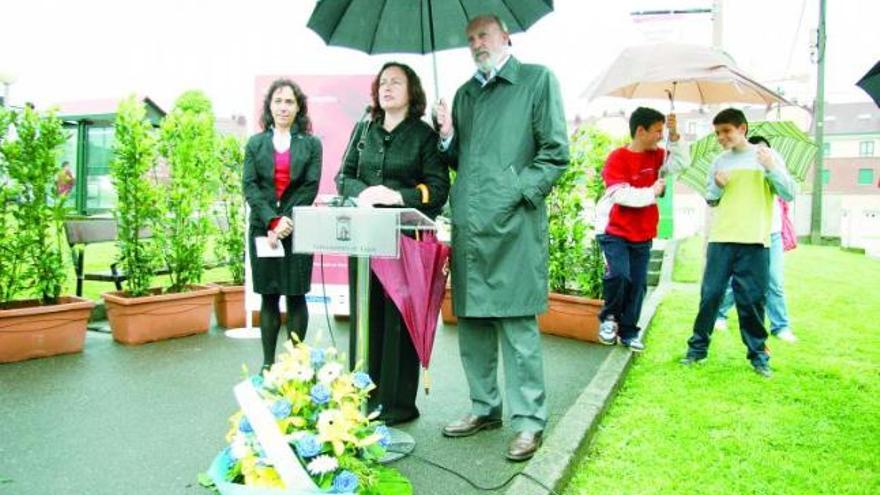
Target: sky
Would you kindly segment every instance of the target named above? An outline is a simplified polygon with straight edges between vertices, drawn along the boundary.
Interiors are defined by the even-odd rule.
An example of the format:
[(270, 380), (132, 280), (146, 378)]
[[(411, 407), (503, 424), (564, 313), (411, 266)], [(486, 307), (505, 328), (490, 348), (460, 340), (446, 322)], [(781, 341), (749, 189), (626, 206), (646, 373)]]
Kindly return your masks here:
[[(373, 74), (386, 61), (394, 59), (410, 64), (420, 73), (430, 98), (436, 94), (432, 81), (430, 55), (367, 55), (348, 49), (326, 46), (306, 25), (315, 0), (263, 0), (237, 1), (155, 0), (137, 3), (118, 0), (4, 0), (0, 6), (0, 76), (15, 77), (8, 90), (11, 105), (32, 101), (40, 108), (65, 101), (121, 97), (134, 91), (150, 97), (165, 109), (170, 109), (176, 96), (188, 89), (202, 89), (212, 99), (217, 115), (252, 114), (254, 80), (258, 75)], [(569, 118), (626, 106), (629, 102), (605, 98), (589, 102), (580, 95), (626, 46), (661, 40), (712, 44), (711, 15), (694, 15), (663, 22), (634, 22), (631, 11), (675, 7), (711, 7), (711, 0), (620, 0), (613, 2), (555, 0), (555, 10), (526, 32), (513, 37), (513, 53), (523, 61), (546, 64), (559, 76)], [(818, 0), (723, 0), (723, 47), (747, 74), (773, 88), (781, 88), (786, 95), (808, 103), (815, 92), (816, 65), (812, 63), (809, 45), (818, 21)], [(870, 101), (853, 83), (880, 58), (880, 33), (875, 24), (880, 15), (880, 0), (836, 0), (828, 2), (826, 96), (828, 102)], [(474, 66), (465, 48), (438, 53), (440, 96), (450, 101), (456, 88), (473, 73)]]

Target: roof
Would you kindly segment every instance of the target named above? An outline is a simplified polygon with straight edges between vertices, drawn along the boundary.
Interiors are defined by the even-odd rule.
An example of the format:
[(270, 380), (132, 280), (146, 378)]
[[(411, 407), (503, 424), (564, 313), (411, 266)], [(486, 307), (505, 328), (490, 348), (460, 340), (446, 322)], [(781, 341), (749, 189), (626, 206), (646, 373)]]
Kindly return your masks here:
[[(82, 100), (59, 103), (57, 115), (63, 120), (68, 121), (77, 121), (114, 122), (120, 99), (105, 98), (105, 99)], [(158, 125), (159, 122), (167, 113), (162, 109), (152, 100), (148, 97), (141, 98), (145, 105), (147, 110), (147, 116), (154, 125)]]
[(860, 103), (825, 104), (825, 135), (844, 134), (861, 134), (880, 133), (880, 108), (872, 102), (864, 102)]

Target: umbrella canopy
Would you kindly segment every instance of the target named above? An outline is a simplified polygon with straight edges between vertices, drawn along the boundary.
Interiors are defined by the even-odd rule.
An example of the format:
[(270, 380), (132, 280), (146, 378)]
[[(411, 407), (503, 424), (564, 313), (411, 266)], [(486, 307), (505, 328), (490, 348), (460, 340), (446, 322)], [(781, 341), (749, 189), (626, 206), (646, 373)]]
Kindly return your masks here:
[(495, 14), (506, 24), (511, 34), (524, 31), (553, 9), (553, 0), (319, 0), (306, 25), (319, 35), (328, 45), (352, 48), (369, 54), (388, 53), (407, 53), (432, 54), (434, 87), (439, 99), (439, 87), (436, 51), (468, 46), (465, 30), (470, 19), (482, 14)]
[[(423, 233), (421, 241), (400, 235), (399, 244), (400, 255), (397, 259), (371, 258), (371, 268), (384, 287), (386, 293), (400, 311), (421, 363), (426, 370), (429, 366), (440, 309), (443, 299), (447, 276), (446, 264), (450, 254), (450, 247), (437, 240), (433, 233)], [(428, 378), (426, 373), (425, 379), (427, 384)]]
[(426, 54), (441, 50), (469, 46), (465, 34), (465, 28), (470, 19), (480, 14), (495, 14), (506, 23), (510, 33), (523, 32), (554, 8), (552, 0), (319, 0), (306, 26), (314, 31), (329, 45), (352, 48), (369, 54), (386, 53), (413, 53)]
[(790, 104), (783, 97), (745, 75), (735, 64), (730, 56), (720, 50), (705, 46), (669, 43), (661, 43), (626, 48), (604, 73), (599, 76), (582, 96), (592, 99), (601, 96), (615, 96), (634, 99), (667, 98), (701, 104), (726, 103), (753, 103), (764, 104), (781, 103)]
[(866, 92), (873, 100), (880, 108), (880, 60), (855, 84)]
[[(814, 161), (817, 150), (817, 146), (813, 140), (790, 121), (764, 121), (749, 124), (749, 137), (757, 135), (766, 138), (770, 143), (772, 148), (778, 152), (785, 161), (787, 169), (795, 179), (802, 182)], [(698, 140), (691, 145), (691, 165), (681, 173), (680, 179), (701, 194), (705, 194), (707, 186), (709, 171), (713, 161), (722, 150), (713, 133)]]

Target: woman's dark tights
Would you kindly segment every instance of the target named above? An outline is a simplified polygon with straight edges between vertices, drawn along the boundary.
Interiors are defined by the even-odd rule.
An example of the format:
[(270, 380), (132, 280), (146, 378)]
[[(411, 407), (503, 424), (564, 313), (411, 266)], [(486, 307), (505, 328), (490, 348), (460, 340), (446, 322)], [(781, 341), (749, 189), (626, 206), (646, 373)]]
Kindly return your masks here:
[[(260, 325), (263, 354), (263, 368), (267, 368), (274, 363), (277, 338), (281, 326), (279, 305), (280, 295), (276, 294), (263, 294), (260, 315)], [(292, 339), (295, 334), (300, 341), (304, 340), (308, 325), (308, 310), (304, 295), (286, 296), (288, 318), (286, 327), (288, 338)]]

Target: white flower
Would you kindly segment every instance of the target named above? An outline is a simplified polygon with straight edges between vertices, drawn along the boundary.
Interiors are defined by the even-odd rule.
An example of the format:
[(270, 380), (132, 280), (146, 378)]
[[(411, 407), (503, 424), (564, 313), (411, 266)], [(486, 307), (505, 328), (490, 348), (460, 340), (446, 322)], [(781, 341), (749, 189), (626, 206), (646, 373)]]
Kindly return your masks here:
[(317, 476), (323, 474), (332, 472), (338, 468), (338, 462), (336, 458), (326, 455), (320, 455), (312, 460), (307, 466), (308, 471), (313, 475)]
[(313, 378), (314, 374), (314, 370), (309, 366), (297, 365), (292, 367), (287, 371), (286, 375), (291, 379), (298, 381), (305, 382), (309, 381)]
[(318, 373), (318, 379), (320, 383), (328, 386), (340, 376), (343, 370), (342, 365), (336, 362), (330, 362), (321, 367)]
[(246, 456), (251, 452), (248, 446), (244, 435), (239, 433), (234, 436), (233, 440), (230, 445), (231, 449), (232, 456), (236, 459), (240, 459)]

